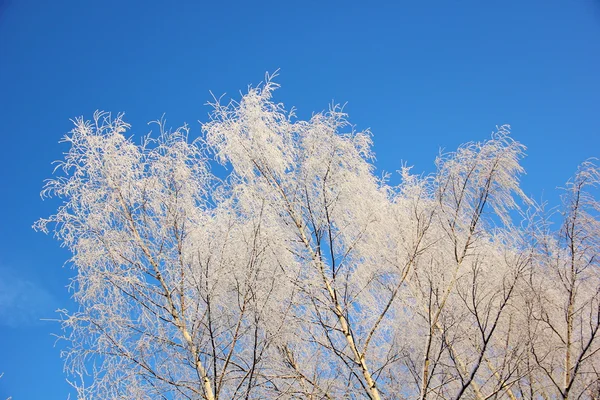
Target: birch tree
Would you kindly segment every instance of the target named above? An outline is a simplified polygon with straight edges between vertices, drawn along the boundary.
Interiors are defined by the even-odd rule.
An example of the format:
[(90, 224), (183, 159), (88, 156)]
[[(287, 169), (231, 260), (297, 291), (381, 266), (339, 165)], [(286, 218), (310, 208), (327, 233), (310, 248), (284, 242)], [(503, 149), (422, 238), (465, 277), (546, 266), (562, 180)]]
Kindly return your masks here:
[(531, 294), (527, 301), (529, 308), (530, 355), (533, 371), (529, 378), (531, 387), (529, 393), (532, 398), (537, 394), (545, 398), (598, 398), (600, 339), (600, 260), (600, 204), (592, 195), (600, 183), (600, 170), (591, 160), (581, 165), (574, 178), (568, 182), (564, 190), (561, 214), (562, 223), (558, 232), (552, 232), (544, 221), (540, 221), (537, 237), (539, 241), (536, 273), (528, 284)]
[[(277, 85), (268, 77), (265, 84), (251, 89), (238, 101), (212, 103), (213, 113), (194, 140), (187, 126), (171, 131), (159, 120), (157, 135), (144, 137), (138, 145), (122, 116), (97, 112), (91, 122), (79, 117), (63, 140), (70, 147), (41, 194), (63, 199), (55, 215), (39, 220), (34, 228), (54, 234), (71, 252), (76, 275), (70, 287), (79, 310), (62, 310), (66, 367), (79, 398), (286, 399), (472, 399), (582, 396), (593, 392), (598, 374), (598, 204), (584, 188), (598, 183), (598, 169), (586, 163), (567, 189), (565, 224), (559, 232), (527, 230), (512, 220), (523, 204), (531, 204), (518, 185), (525, 147), (512, 139), (508, 126), (499, 127), (489, 140), (470, 143), (438, 158), (434, 175), (416, 175), (403, 166), (397, 187), (376, 176), (370, 131), (356, 131), (337, 105), (304, 121), (272, 99)], [(550, 310), (563, 309), (565, 319)]]

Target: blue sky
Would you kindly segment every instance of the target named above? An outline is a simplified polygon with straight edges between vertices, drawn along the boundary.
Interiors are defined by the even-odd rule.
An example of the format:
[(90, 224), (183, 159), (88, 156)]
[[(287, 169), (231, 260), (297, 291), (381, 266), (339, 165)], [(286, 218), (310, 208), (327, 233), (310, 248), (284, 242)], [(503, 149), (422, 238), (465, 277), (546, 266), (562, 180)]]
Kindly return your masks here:
[(600, 157), (600, 2), (591, 0), (421, 1), (372, 2), (344, 1), (264, 2), (0, 0), (0, 161), (0, 211), (0, 373), (0, 399), (11, 395), (16, 399), (65, 399), (69, 391), (52, 333), (59, 333), (59, 324), (40, 320), (53, 317), (56, 308), (73, 308), (65, 287), (73, 272), (63, 265), (69, 255), (50, 237), (31, 231), (33, 221), (52, 212), (58, 202), (40, 200), (39, 191), (65, 147), (56, 142), (72, 127), (68, 119), (81, 115), (91, 117), (93, 110), (124, 111), (137, 136), (151, 130), (145, 123), (165, 115), (170, 126), (189, 122), (195, 135), (199, 133), (199, 122), (207, 120), (209, 91), (235, 97), (250, 84), (261, 82), (266, 71), (280, 69), (278, 101), (297, 107), (300, 118), (328, 107), (332, 101), (347, 103), (346, 110), (358, 129), (373, 129), (378, 169), (396, 171), (404, 160), (419, 172), (431, 172), (440, 147), (450, 151), (465, 141), (486, 139), (498, 124), (511, 124), (514, 137), (529, 147), (523, 163), (528, 173), (522, 180), (525, 193), (556, 203), (559, 187), (587, 157)]

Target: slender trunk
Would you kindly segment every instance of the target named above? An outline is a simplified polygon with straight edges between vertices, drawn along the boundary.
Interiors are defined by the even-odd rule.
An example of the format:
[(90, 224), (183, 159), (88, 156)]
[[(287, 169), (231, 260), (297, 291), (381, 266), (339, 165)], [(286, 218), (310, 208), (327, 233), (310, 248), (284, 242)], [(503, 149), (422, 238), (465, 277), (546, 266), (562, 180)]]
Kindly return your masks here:
[[(483, 357), (489, 369), (498, 380), (498, 382), (502, 382), (502, 378), (498, 372), (487, 357)], [(507, 395), (511, 400), (517, 400), (516, 396), (512, 393), (511, 386), (513, 385), (507, 385), (506, 382), (501, 384), (501, 388)]]
[(368, 395), (373, 400), (380, 400), (381, 398), (374, 379), (367, 365), (364, 354), (361, 354), (353, 338), (348, 321), (338, 300), (336, 291), (332, 286), (327, 277), (324, 265), (318, 256), (314, 252), (305, 234), (301, 224), (296, 220), (295, 222), (301, 236), (302, 241), (309, 252), (313, 261), (317, 263), (324, 285), (334, 306), (334, 312), (340, 323), (341, 329), (353, 354), (355, 363), (359, 366), (368, 388)]
[(573, 324), (574, 298), (574, 288), (571, 288), (571, 290), (567, 312), (567, 332), (566, 339), (565, 360), (564, 369), (565, 367), (564, 375), (563, 398), (568, 400), (569, 396), (569, 392), (571, 379), (572, 359), (571, 361)]
[(422, 380), (421, 391), (421, 400), (425, 400), (428, 387), (428, 383), (429, 375), (428, 377), (429, 365), (429, 357), (427, 352), (426, 354), (424, 364)]
[(572, 362), (571, 357), (573, 341), (573, 319), (576, 290), (576, 281), (577, 277), (576, 270), (575, 254), (576, 250), (575, 235), (575, 223), (573, 222), (570, 226), (567, 232), (567, 237), (569, 241), (570, 259), (570, 280), (569, 295), (566, 319), (567, 324), (565, 358), (564, 369), (564, 380), (562, 394), (564, 399), (568, 399), (571, 385), (571, 376)]
[(375, 382), (365, 360), (365, 353), (361, 353), (352, 335), (348, 321), (339, 302), (335, 288), (330, 283), (325, 270), (325, 266), (319, 255), (315, 253), (301, 223), (301, 219), (296, 216), (294, 210), (283, 189), (279, 184), (276, 179), (273, 179), (271, 174), (266, 174), (259, 164), (253, 161), (255, 165), (265, 178), (279, 193), (282, 199), (286, 204), (288, 214), (298, 230), (300, 237), (312, 260), (318, 266), (324, 285), (333, 304), (333, 310), (339, 322), (343, 333), (354, 357), (354, 361), (359, 367), (367, 385), (367, 393), (372, 400), (382, 400)]
[(159, 282), (162, 288), (167, 301), (167, 305), (173, 319), (173, 323), (180, 331), (190, 349), (194, 360), (196, 371), (202, 381), (202, 386), (207, 400), (216, 400), (209, 377), (200, 359), (198, 350), (186, 326), (184, 318), (181, 318), (173, 300), (171, 291), (169, 291), (168, 287), (160, 271), (159, 266), (137, 230), (133, 217), (123, 197), (120, 194), (119, 198), (134, 237), (139, 246), (153, 268), (156, 278)]
[[(425, 399), (428, 384), (430, 363), (429, 356), (432, 339), (439, 327), (439, 318), (451, 292), (456, 282), (462, 259), (457, 264), (452, 276), (451, 281), (445, 291), (441, 302), (433, 318), (430, 322), (429, 334), (427, 338), (428, 342), (426, 348), (422, 372), (422, 388), (421, 399)], [(427, 310), (430, 316), (431, 314), (431, 306)]]

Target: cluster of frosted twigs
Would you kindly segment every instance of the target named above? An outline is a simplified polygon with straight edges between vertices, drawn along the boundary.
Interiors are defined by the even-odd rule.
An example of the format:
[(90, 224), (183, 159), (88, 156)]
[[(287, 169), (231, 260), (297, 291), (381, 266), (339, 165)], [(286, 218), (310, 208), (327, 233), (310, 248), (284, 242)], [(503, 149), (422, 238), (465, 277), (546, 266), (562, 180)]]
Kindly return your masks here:
[(126, 135), (129, 127), (120, 116), (97, 112), (92, 121), (74, 120), (75, 128), (63, 140), (70, 145), (54, 179), (49, 180), (42, 194), (63, 199), (55, 215), (37, 222), (38, 230), (51, 230), (71, 252), (76, 275), (72, 290), (80, 309), (62, 314), (67, 372), (81, 399), (462, 399), (598, 399), (600, 395), (600, 204), (592, 195), (600, 182), (600, 170), (591, 162), (585, 162), (565, 188), (559, 213), (547, 213), (524, 195), (518, 184), (524, 147), (510, 137), (508, 127), (500, 127), (488, 141), (467, 144), (436, 159), (436, 173), (426, 176), (412, 175), (407, 167), (401, 171), (402, 183), (395, 187), (375, 176), (370, 132), (355, 132), (339, 107), (301, 121), (271, 99), (277, 85), (270, 81), (250, 91), (238, 102), (215, 104), (211, 120), (202, 126), (202, 137), (190, 141), (187, 126), (171, 132), (159, 123), (160, 134), (137, 143)]

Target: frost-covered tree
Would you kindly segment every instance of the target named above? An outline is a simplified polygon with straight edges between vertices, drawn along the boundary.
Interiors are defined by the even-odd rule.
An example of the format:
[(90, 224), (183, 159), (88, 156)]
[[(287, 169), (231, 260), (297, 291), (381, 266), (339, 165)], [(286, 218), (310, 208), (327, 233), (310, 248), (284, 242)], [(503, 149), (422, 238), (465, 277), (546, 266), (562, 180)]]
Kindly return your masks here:
[(429, 176), (412, 175), (408, 167), (401, 170), (402, 182), (396, 187), (375, 176), (370, 132), (355, 132), (338, 106), (303, 121), (271, 99), (277, 85), (268, 78), (266, 84), (249, 90), (239, 102), (214, 103), (211, 120), (203, 125), (200, 137), (191, 141), (187, 126), (173, 131), (158, 123), (160, 133), (135, 144), (121, 115), (97, 112), (91, 122), (76, 118), (74, 128), (64, 139), (70, 146), (55, 178), (48, 181), (42, 195), (62, 198), (57, 214), (38, 221), (35, 228), (52, 232), (74, 254), (70, 261), (77, 271), (72, 288), (79, 310), (61, 313), (67, 348), (64, 354), (68, 371), (80, 398), (249, 399), (270, 398), (347, 399), (464, 399), (569, 397), (594, 392), (599, 370), (598, 299), (598, 203), (582, 188), (598, 183), (598, 169), (588, 162), (567, 189), (565, 223), (560, 232), (525, 228), (511, 220), (523, 204), (532, 205), (518, 186), (524, 147), (510, 137), (508, 126), (500, 127), (488, 141), (467, 144), (437, 159), (437, 172)]
[(536, 266), (526, 285), (530, 293), (526, 299), (524, 308), (527, 312), (529, 339), (529, 364), (532, 368), (527, 375), (527, 393), (523, 393), (524, 397), (533, 398), (537, 395), (543, 398), (600, 398), (600, 202), (591, 195), (600, 186), (600, 169), (593, 163), (589, 161), (582, 164), (574, 178), (567, 183), (562, 199), (561, 224), (558, 232), (553, 232), (545, 220), (538, 221), (538, 228), (532, 236), (537, 241)]

